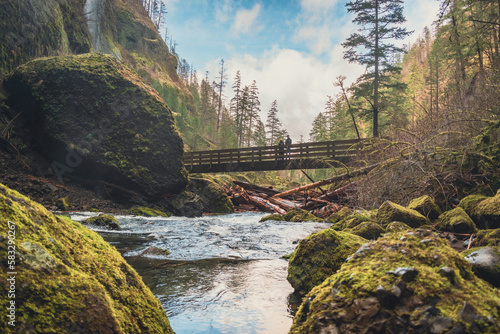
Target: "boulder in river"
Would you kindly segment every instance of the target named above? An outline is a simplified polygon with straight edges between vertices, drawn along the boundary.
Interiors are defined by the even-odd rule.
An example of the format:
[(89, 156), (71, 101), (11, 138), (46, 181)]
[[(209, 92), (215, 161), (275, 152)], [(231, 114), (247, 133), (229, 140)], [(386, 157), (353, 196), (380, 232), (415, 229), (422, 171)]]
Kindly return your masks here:
[(91, 217), (86, 219), (81, 222), (84, 224), (88, 224), (96, 226), (103, 227), (113, 230), (121, 230), (121, 228), (118, 221), (114, 216), (102, 213), (97, 216)]
[(351, 255), (362, 245), (367, 242), (367, 240), (355, 235), (349, 233), (336, 231), (332, 229), (326, 229), (319, 232), (315, 233), (300, 241), (296, 249), (292, 254), (289, 260), (288, 273), (288, 280), (297, 293), (301, 294), (305, 294), (310, 291), (313, 287), (324, 281), (324, 279), (336, 272), (350, 255)]
[(418, 230), (409, 232), (391, 233), (360, 248), (338, 271), (311, 290), (297, 312), (290, 333), (294, 334), (311, 333), (476, 333), (499, 333), (500, 297), (497, 290), (473, 274), (471, 265), (456, 251), (449, 246), (445, 240), (426, 230)]
[[(146, 286), (139, 275), (123, 258), (114, 247), (105, 242), (101, 236), (69, 218), (54, 215), (39, 204), (0, 184), (0, 248), (4, 254), (11, 250), (14, 263), (9, 270), (18, 273), (9, 275), (5, 269), (0, 274), (0, 280), (5, 283), (0, 285), (0, 307), (5, 311), (15, 300), (15, 331), (21, 333), (173, 333), (166, 314), (159, 301)], [(0, 324), (0, 332), (7, 333), (12, 329), (5, 317)], [(9, 291), (15, 294), (15, 298), (8, 298)], [(14, 280), (7, 281), (13, 276)]]
[(55, 176), (61, 181), (68, 177), (81, 180), (86, 184), (103, 185), (121, 195), (132, 196), (136, 194), (150, 200), (160, 199), (161, 195), (179, 193), (187, 183), (187, 173), (183, 165), (183, 143), (176, 127), (172, 113), (155, 90), (148, 85), (134, 72), (117, 59), (103, 54), (86, 54), (80, 55), (37, 59), (20, 66), (8, 76), (4, 83), (9, 96), (7, 102), (11, 109), (18, 113), (30, 140), (35, 144), (34, 149), (44, 157), (50, 165)]

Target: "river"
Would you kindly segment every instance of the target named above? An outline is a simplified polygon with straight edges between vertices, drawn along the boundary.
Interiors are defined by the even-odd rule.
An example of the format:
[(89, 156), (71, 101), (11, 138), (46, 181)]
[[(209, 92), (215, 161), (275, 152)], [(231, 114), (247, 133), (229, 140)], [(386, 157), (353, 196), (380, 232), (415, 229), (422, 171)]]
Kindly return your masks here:
[[(292, 310), (298, 301), (290, 294), (294, 291), (286, 279), (288, 262), (281, 257), (291, 253), (300, 239), (330, 226), (324, 223), (258, 222), (264, 215), (260, 213), (239, 213), (219, 216), (206, 216), (198, 218), (173, 217), (167, 218), (150, 218), (130, 216), (117, 216), (123, 231), (112, 231), (91, 227), (117, 248), (142, 277), (144, 281), (161, 302), (170, 320), (171, 325), (176, 334), (193, 333), (270, 333), (274, 334), (287, 333), (292, 323)], [(162, 256), (142, 255), (145, 250), (152, 246), (169, 250), (171, 254)], [(72, 219), (79, 221), (89, 217), (90, 213), (72, 214)]]

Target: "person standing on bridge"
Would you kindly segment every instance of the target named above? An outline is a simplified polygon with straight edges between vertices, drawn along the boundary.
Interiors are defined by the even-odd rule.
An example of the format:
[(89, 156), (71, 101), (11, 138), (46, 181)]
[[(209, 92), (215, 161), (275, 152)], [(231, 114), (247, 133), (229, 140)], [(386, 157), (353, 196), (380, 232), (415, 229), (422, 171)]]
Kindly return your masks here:
[(292, 141), (289, 135), (287, 135), (287, 140), (286, 138), (285, 143), (287, 150), (287, 158), (289, 161), (291, 154), (291, 149)]

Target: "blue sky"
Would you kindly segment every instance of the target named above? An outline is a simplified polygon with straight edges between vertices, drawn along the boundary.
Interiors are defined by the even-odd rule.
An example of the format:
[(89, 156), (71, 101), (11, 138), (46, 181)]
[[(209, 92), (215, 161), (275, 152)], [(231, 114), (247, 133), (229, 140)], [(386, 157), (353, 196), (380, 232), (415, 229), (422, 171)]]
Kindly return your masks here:
[[(178, 54), (194, 66), (201, 79), (207, 70), (212, 81), (216, 77), (220, 60), (224, 59), (228, 75), (228, 84), (225, 93), (226, 104), (233, 95), (231, 88), (236, 71), (240, 70), (243, 85), (250, 85), (255, 79), (259, 89), (261, 105), (261, 116), (264, 123), (272, 102), (276, 99), (279, 111), (278, 116), (296, 142), (301, 134), (308, 140), (312, 121), (324, 108), (328, 94), (333, 96), (338, 92), (332, 83), (338, 75), (346, 75), (348, 83), (353, 82), (365, 69), (359, 66), (347, 63), (343, 58), (341, 43), (358, 28), (351, 22), (353, 17), (345, 8), (346, 1), (333, 0), (166, 0), (167, 9), (166, 26), (176, 42)], [(405, 0), (406, 29), (416, 31), (408, 39), (399, 43), (408, 44), (415, 41), (425, 26), (429, 26), (435, 20), (439, 5), (438, 0)]]

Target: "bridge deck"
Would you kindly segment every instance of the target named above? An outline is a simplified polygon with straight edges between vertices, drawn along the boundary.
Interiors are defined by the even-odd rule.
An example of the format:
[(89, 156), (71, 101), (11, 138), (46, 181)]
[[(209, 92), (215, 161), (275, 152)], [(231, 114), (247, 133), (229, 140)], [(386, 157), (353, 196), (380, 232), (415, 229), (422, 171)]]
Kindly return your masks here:
[(190, 152), (186, 152), (184, 158), (184, 164), (190, 173), (206, 173), (229, 172), (275, 170), (302, 169), (331, 168), (335, 166), (335, 162), (340, 162), (345, 163), (357, 153), (359, 147), (354, 145), (361, 141), (360, 140), (351, 140), (333, 141), (293, 144), (288, 147), (280, 146), (269, 146), (235, 149), (204, 151)]

